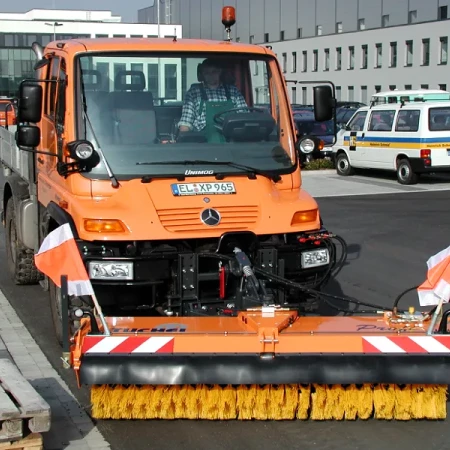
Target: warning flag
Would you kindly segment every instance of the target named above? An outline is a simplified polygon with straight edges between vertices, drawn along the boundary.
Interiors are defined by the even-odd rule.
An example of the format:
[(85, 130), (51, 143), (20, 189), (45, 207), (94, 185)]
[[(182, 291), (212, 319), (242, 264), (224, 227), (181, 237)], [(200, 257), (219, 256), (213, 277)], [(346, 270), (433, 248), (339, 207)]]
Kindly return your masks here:
[(95, 295), (92, 286), (69, 224), (64, 224), (48, 234), (45, 238), (38, 252), (34, 258), (36, 267), (44, 274), (50, 278), (58, 287), (61, 287), (61, 276), (66, 274), (68, 282), (68, 294), (77, 296), (86, 295)]
[(438, 305), (442, 297), (444, 303), (448, 303), (450, 296), (450, 246), (430, 258), (427, 262), (428, 269), (427, 278), (417, 289), (419, 298), (419, 302), (421, 306)]

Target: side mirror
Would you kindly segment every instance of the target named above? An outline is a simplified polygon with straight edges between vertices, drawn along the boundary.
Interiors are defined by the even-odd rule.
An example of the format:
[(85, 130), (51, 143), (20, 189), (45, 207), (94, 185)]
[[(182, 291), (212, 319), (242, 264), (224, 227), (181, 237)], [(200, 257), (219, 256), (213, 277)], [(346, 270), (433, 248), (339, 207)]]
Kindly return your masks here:
[(333, 117), (333, 110), (335, 106), (335, 99), (333, 98), (332, 91), (331, 87), (327, 85), (322, 85), (320, 86), (316, 86), (313, 88), (314, 96), (314, 110), (315, 120), (320, 122), (325, 121), (331, 120)]
[(16, 141), (19, 148), (25, 147), (30, 148), (36, 148), (40, 143), (40, 128), (34, 125), (19, 125), (16, 132)]
[(41, 120), (43, 92), (42, 87), (34, 82), (26, 81), (21, 83), (19, 92), (18, 113), (18, 123), (25, 123), (30, 122), (33, 123), (37, 123)]

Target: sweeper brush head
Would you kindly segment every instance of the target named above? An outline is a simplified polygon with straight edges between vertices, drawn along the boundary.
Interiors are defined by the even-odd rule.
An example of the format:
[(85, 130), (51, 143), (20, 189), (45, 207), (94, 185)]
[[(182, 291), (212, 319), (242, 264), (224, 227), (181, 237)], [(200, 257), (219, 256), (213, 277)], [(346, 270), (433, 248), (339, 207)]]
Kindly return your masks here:
[(315, 385), (245, 385), (235, 386), (201, 385), (192, 386), (160, 385), (127, 386), (119, 385), (92, 386), (91, 394), (92, 416), (97, 419), (167, 419), (248, 420), (290, 420), (297, 419), (308, 420), (350, 420), (375, 418), (385, 420), (446, 419), (447, 386), (435, 385)]

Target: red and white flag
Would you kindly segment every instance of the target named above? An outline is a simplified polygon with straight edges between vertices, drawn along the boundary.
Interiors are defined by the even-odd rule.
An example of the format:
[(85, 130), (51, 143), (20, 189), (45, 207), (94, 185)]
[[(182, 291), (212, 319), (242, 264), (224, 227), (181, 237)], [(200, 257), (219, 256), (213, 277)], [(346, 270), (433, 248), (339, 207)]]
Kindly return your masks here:
[(421, 306), (438, 305), (442, 297), (444, 303), (448, 303), (450, 296), (450, 246), (430, 258), (427, 262), (428, 269), (427, 276), (427, 280), (420, 285), (417, 290), (419, 298), (419, 302)]
[(48, 234), (45, 238), (38, 252), (35, 256), (35, 265), (42, 273), (46, 275), (59, 287), (61, 287), (61, 276), (66, 274), (68, 281), (68, 294), (77, 296), (86, 295), (94, 295), (94, 291), (69, 224), (64, 224)]

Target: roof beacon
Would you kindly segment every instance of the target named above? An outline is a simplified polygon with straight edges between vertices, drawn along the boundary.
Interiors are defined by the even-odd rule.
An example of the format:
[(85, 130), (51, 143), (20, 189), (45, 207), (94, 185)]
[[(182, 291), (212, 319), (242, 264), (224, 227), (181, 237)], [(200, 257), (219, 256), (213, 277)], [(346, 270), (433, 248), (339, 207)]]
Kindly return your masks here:
[(225, 6), (222, 10), (222, 22), (225, 27), (225, 31), (227, 32), (227, 36), (226, 40), (231, 42), (231, 26), (233, 26), (236, 22), (235, 8), (231, 6)]

